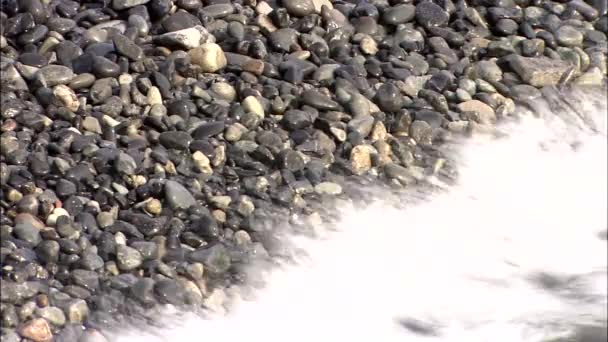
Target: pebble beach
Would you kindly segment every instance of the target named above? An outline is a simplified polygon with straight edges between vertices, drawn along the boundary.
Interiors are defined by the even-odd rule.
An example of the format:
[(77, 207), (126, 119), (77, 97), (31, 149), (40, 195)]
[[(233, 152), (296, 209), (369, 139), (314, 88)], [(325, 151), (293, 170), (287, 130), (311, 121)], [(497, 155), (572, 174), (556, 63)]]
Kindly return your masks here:
[(418, 187), (434, 188), (458, 180), (458, 169), (441, 148), (446, 142), (497, 133), (496, 126), (516, 119), (521, 111), (535, 112), (539, 100), (568, 108), (586, 125), (585, 112), (576, 106), (576, 92), (606, 94), (608, 67), (608, 4), (603, 0), (167, 0), (0, 0), (0, 336), (3, 342), (109, 342), (103, 331), (130, 321), (149, 323), (163, 306), (191, 312), (225, 312), (239, 285), (264, 283), (245, 269), (251, 264), (271, 266), (290, 257), (281, 236), (311, 233), (309, 227), (332, 219), (332, 202), (353, 198), (365, 201), (367, 184), (381, 184), (389, 192)]

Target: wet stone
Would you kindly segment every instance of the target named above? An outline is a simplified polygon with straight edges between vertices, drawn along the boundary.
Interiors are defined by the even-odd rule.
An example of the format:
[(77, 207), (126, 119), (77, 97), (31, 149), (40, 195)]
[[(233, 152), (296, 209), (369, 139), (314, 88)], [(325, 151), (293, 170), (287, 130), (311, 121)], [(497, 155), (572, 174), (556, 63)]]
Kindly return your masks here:
[(390, 112), (396, 111), (403, 107), (404, 103), (404, 98), (397, 87), (391, 83), (385, 83), (377, 90), (375, 98), (380, 109)]
[(222, 120), (217, 122), (204, 123), (200, 125), (192, 131), (191, 135), (193, 139), (203, 139), (217, 135), (223, 132), (225, 128), (225, 124)]
[(60, 245), (55, 241), (50, 240), (48, 241), (44, 241), (40, 243), (36, 249), (37, 256), (41, 261), (46, 263), (57, 262), (59, 257), (59, 253)]
[(458, 107), (459, 110), (464, 113), (472, 113), (475, 119), (478, 123), (485, 124), (493, 124), (496, 120), (496, 115), (494, 111), (491, 107), (484, 103), (480, 101), (476, 100), (471, 100), (459, 104)]
[(302, 97), (302, 101), (303, 103), (311, 106), (320, 110), (338, 110), (340, 107), (338, 103), (332, 100), (328, 97), (316, 91), (311, 90), (303, 92)]
[(165, 33), (155, 37), (154, 41), (158, 44), (172, 48), (191, 49), (196, 48), (205, 43), (213, 43), (215, 40), (214, 36), (210, 35), (208, 31), (201, 25), (197, 25), (197, 26), (176, 31)]
[(330, 182), (324, 182), (317, 184), (314, 189), (316, 193), (320, 194), (331, 195), (338, 195), (342, 193), (342, 187), (338, 184)]
[(142, 49), (132, 41), (128, 38), (123, 35), (117, 34), (113, 38), (114, 45), (117, 51), (122, 55), (127, 57), (133, 61), (138, 61), (144, 57), (144, 54)]
[(65, 66), (55, 65), (49, 65), (42, 68), (35, 74), (39, 81), (47, 87), (51, 87), (60, 84), (66, 84), (70, 82), (74, 76), (74, 72), (69, 68)]
[(40, 230), (33, 224), (28, 222), (24, 222), (16, 225), (15, 224), (14, 231), (15, 236), (22, 240), (27, 242), (34, 246), (38, 245), (42, 240), (40, 234)]
[(56, 307), (49, 306), (49, 307), (40, 308), (36, 310), (36, 314), (50, 323), (57, 326), (61, 326), (65, 324), (66, 320), (65, 315), (62, 310)]
[(120, 270), (126, 271), (130, 271), (135, 269), (139, 267), (143, 262), (143, 258), (141, 254), (135, 249), (128, 246), (118, 245), (116, 249), (116, 256), (117, 264)]
[(511, 94), (514, 99), (521, 101), (525, 101), (534, 99), (538, 98), (543, 95), (540, 90), (532, 86), (525, 84), (517, 85), (511, 87)]
[(581, 46), (584, 38), (583, 33), (574, 27), (568, 25), (564, 25), (559, 28), (555, 33), (555, 37), (558, 43), (563, 46)]
[(533, 58), (517, 56), (514, 55), (508, 60), (511, 67), (520, 77), (526, 83), (536, 87), (540, 87), (548, 85), (556, 85), (571, 66), (565, 61), (551, 59), (546, 57), (541, 57)]
[(438, 26), (445, 26), (449, 19), (448, 13), (443, 10), (440, 6), (433, 2), (429, 1), (423, 1), (416, 6), (415, 13), (416, 21), (421, 25), (427, 28)]
[(171, 149), (188, 150), (189, 146), (193, 139), (189, 134), (185, 132), (175, 131), (170, 131), (168, 132), (164, 132), (160, 134), (159, 138), (159, 142), (165, 147)]
[(43, 318), (37, 318), (27, 322), (21, 327), (19, 331), (20, 335), (35, 342), (46, 342), (52, 340), (52, 334), (51, 329), (47, 321)]
[(44, 67), (48, 62), (46, 58), (42, 55), (37, 53), (24, 53), (19, 56), (19, 61), (24, 64), (27, 65), (39, 68)]
[(225, 246), (219, 243), (208, 247), (206, 247), (193, 251), (188, 255), (188, 259), (192, 262), (199, 262), (203, 264), (206, 270), (213, 274), (221, 274), (229, 270), (231, 263), (230, 256)]
[(298, 171), (304, 169), (305, 165), (306, 165), (302, 155), (298, 152), (290, 150), (285, 150), (281, 155), (281, 162), (282, 168), (286, 169), (292, 172)]
[(122, 10), (145, 4), (149, 2), (151, 0), (112, 0), (112, 5), (113, 9), (118, 10)]
[(303, 17), (312, 14), (315, 10), (315, 6), (313, 0), (282, 0), (282, 4), (290, 15), (297, 17)]
[(99, 278), (98, 274), (92, 271), (85, 270), (81, 269), (77, 269), (72, 271), (70, 275), (72, 280), (75, 284), (83, 287), (88, 290), (92, 291), (97, 289), (99, 285)]
[(372, 160), (371, 156), (372, 152), (371, 147), (366, 145), (359, 145), (354, 147), (351, 151), (350, 155), (350, 159), (353, 173), (359, 175), (363, 174), (371, 169), (372, 165)]
[(355, 118), (348, 123), (348, 127), (350, 132), (357, 132), (360, 136), (364, 138), (368, 136), (372, 130), (374, 122), (374, 118), (371, 116), (359, 116), (361, 117)]
[(414, 140), (420, 144), (427, 145), (431, 145), (432, 133), (432, 128), (427, 122), (419, 120), (414, 120), (410, 126), (409, 133)]
[(200, 20), (195, 16), (185, 11), (178, 11), (173, 14), (164, 20), (163, 19), (162, 25), (167, 32), (177, 31), (194, 27), (201, 24)]
[(383, 22), (392, 25), (396, 25), (406, 23), (414, 19), (416, 15), (416, 6), (408, 4), (402, 4), (386, 9), (383, 14), (382, 17)]
[(517, 22), (511, 19), (500, 19), (496, 24), (495, 28), (494, 26), (494, 31), (498, 33), (500, 35), (506, 36), (513, 35), (517, 33), (519, 29), (519, 26)]
[(270, 34), (270, 43), (273, 48), (278, 51), (285, 52), (290, 52), (292, 45), (296, 44), (297, 40), (297, 31), (293, 29), (289, 28), (280, 29), (275, 31)]
[(98, 56), (93, 56), (92, 72), (96, 77), (100, 78), (113, 77), (117, 77), (120, 73), (120, 66), (117, 64), (104, 57)]
[(232, 4), (228, 3), (219, 3), (217, 4), (216, 4), (205, 6), (202, 10), (205, 14), (211, 17), (216, 19), (223, 18), (230, 14), (234, 12), (234, 7)]
[(171, 180), (165, 182), (165, 198), (168, 202), (171, 207), (175, 209), (186, 209), (196, 204), (196, 200), (188, 190), (182, 185), (175, 181), (169, 181)]
[(412, 184), (416, 180), (412, 176), (409, 170), (403, 166), (391, 163), (384, 166), (384, 171), (386, 175), (389, 179), (393, 179), (399, 181), (401, 184), (406, 185)]
[(93, 271), (102, 268), (104, 265), (103, 259), (98, 255), (92, 252), (86, 252), (81, 255), (82, 256), (78, 264), (86, 270), (88, 270)]
[(207, 43), (189, 51), (188, 54), (190, 57), (192, 63), (200, 66), (203, 72), (208, 72), (212, 73), (217, 71), (223, 68), (227, 65), (227, 61), (222, 49), (219, 45), (212, 43)]
[(66, 34), (76, 27), (76, 23), (74, 20), (67, 18), (53, 17), (46, 21), (46, 25), (49, 29), (49, 30), (57, 32), (62, 34)]
[(39, 25), (28, 31), (22, 34), (18, 37), (17, 42), (22, 45), (33, 44), (37, 43), (43, 39), (47, 34), (49, 30), (47, 26), (43, 25)]
[(285, 127), (290, 130), (295, 130), (304, 128), (310, 126), (313, 122), (313, 118), (311, 114), (307, 112), (300, 110), (290, 110), (285, 112), (282, 119), (282, 122)]

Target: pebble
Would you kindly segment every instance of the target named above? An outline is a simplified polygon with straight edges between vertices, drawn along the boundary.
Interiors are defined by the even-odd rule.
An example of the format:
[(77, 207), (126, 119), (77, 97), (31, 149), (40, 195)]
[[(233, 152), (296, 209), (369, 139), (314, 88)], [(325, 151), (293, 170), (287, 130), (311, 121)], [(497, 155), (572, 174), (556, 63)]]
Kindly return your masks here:
[(188, 254), (188, 259), (193, 262), (199, 262), (204, 265), (206, 272), (217, 275), (225, 273), (231, 267), (231, 260), (227, 250), (223, 245), (218, 243), (208, 247), (204, 247), (193, 251)]
[(371, 154), (372, 150), (370, 146), (364, 145), (358, 145), (353, 148), (350, 154), (350, 158), (352, 169), (354, 174), (360, 175), (370, 170), (372, 166), (372, 161)]
[(94, 75), (89, 73), (84, 73), (77, 75), (70, 81), (68, 85), (72, 90), (76, 91), (76, 90), (89, 88), (95, 81), (96, 80)]
[(214, 43), (205, 43), (198, 47), (188, 51), (188, 55), (192, 63), (200, 66), (203, 72), (213, 73), (223, 68), (227, 65), (227, 60), (221, 47)]
[(63, 84), (67, 84), (71, 81), (74, 76), (74, 72), (69, 68), (65, 66), (57, 65), (48, 65), (43, 67), (37, 72), (35, 76), (44, 86), (48, 87), (52, 87), (56, 85)]
[(216, 4), (205, 6), (203, 9), (204, 12), (211, 17), (216, 19), (223, 18), (230, 14), (234, 12), (234, 7), (232, 4), (228, 3), (218, 3), (220, 4)]
[(125, 245), (117, 245), (116, 250), (116, 256), (117, 264), (118, 268), (122, 271), (131, 271), (141, 266), (143, 262), (143, 258), (139, 252), (135, 249)]
[(133, 61), (137, 61), (141, 60), (144, 56), (143, 49), (136, 45), (133, 41), (121, 34), (113, 35), (113, 42), (117, 52), (127, 57)]
[(338, 184), (331, 182), (321, 182), (315, 186), (315, 192), (322, 195), (338, 195), (342, 193), (342, 187)]
[(374, 123), (374, 117), (367, 115), (369, 116), (360, 116), (352, 120), (348, 123), (348, 127), (350, 132), (357, 132), (362, 138), (366, 138), (372, 130)]
[(201, 152), (197, 151), (192, 154), (192, 158), (194, 162), (194, 164), (197, 170), (202, 173), (208, 175), (212, 174), (213, 172), (209, 158)]
[(162, 203), (157, 199), (153, 198), (146, 202), (145, 211), (153, 215), (160, 215), (162, 211)]
[(15, 225), (14, 230), (14, 234), (20, 239), (31, 244), (33, 246), (37, 246), (42, 240), (40, 234), (40, 230), (35, 225), (30, 222), (24, 222), (19, 224)]
[(303, 103), (320, 110), (338, 110), (340, 107), (338, 103), (332, 100), (328, 97), (316, 91), (312, 90), (308, 90), (303, 92), (301, 96)]
[(210, 89), (221, 98), (229, 102), (231, 102), (235, 100), (236, 96), (236, 91), (233, 86), (228, 83), (224, 82), (218, 82), (211, 85)]
[(88, 318), (89, 314), (89, 308), (85, 300), (79, 299), (75, 299), (70, 301), (65, 310), (66, 312), (67, 320), (71, 323), (83, 323)]
[(45, 319), (41, 318), (37, 318), (27, 322), (21, 327), (19, 331), (20, 335), (35, 342), (47, 342), (52, 340), (52, 334), (51, 329), (48, 323)]
[(120, 67), (119, 65), (104, 57), (100, 56), (94, 56), (92, 62), (92, 73), (98, 78), (115, 77), (119, 76), (120, 72)]
[(368, 55), (375, 55), (379, 50), (376, 42), (372, 37), (368, 36), (364, 36), (361, 40), (360, 43), (360, 47), (362, 52)]
[(432, 127), (425, 121), (419, 120), (415, 120), (410, 124), (409, 134), (418, 144), (423, 145), (431, 145), (432, 133)]
[(196, 204), (196, 200), (188, 190), (182, 185), (175, 181), (168, 180), (165, 184), (165, 198), (171, 207), (175, 209), (187, 209), (192, 206)]
[(241, 104), (243, 108), (246, 112), (250, 112), (255, 114), (260, 118), (264, 118), (265, 114), (264, 109), (258, 99), (254, 96), (248, 96), (243, 100)]
[(416, 16), (416, 6), (409, 4), (403, 4), (391, 7), (384, 11), (382, 18), (383, 22), (391, 25), (395, 25), (402, 24), (412, 21)]
[(402, 166), (392, 163), (388, 163), (384, 168), (384, 172), (389, 179), (395, 179), (403, 185), (407, 185), (414, 184), (415, 180), (408, 169)]
[(290, 130), (296, 130), (305, 128), (313, 124), (313, 119), (311, 115), (307, 112), (299, 110), (289, 110), (284, 113), (282, 120), (284, 127)]
[(461, 103), (457, 106), (459, 110), (463, 113), (472, 113), (476, 121), (481, 124), (491, 124), (495, 123), (496, 119), (496, 115), (494, 111), (491, 107), (484, 103), (478, 100), (469, 100)]
[(282, 0), (282, 4), (289, 14), (296, 17), (304, 17), (311, 14), (315, 11), (315, 5), (313, 0)]
[(385, 83), (377, 90), (375, 98), (380, 109), (385, 111), (392, 112), (397, 111), (402, 108), (405, 103), (402, 95), (397, 87), (391, 83)]
[(584, 36), (580, 31), (573, 27), (568, 25), (564, 25), (559, 28), (555, 33), (555, 37), (558, 43), (563, 46), (581, 46), (583, 42)]
[(421, 25), (426, 28), (438, 27), (445, 26), (449, 20), (449, 16), (440, 6), (433, 2), (429, 1), (423, 1), (416, 6), (415, 11), (415, 17), (417, 22)]
[(561, 78), (568, 70), (570, 66), (567, 62), (548, 58), (543, 56), (534, 58), (512, 55), (509, 61), (511, 67), (519, 76), (526, 83), (536, 87), (541, 87), (551, 85), (557, 85)]
[(74, 112), (77, 111), (80, 106), (80, 103), (74, 91), (70, 87), (60, 84), (53, 88), (53, 95), (59, 100), (58, 104), (65, 107), (69, 110)]
[(112, 2), (112, 6), (114, 10), (122, 10), (134, 7), (148, 3), (151, 0), (113, 0)]
[(209, 33), (203, 26), (197, 25), (197, 26), (176, 31), (165, 33), (155, 37), (154, 40), (158, 44), (172, 48), (193, 49), (201, 46), (201, 44), (210, 44), (215, 42), (214, 36)]
[(486, 81), (491, 82), (499, 82), (502, 78), (503, 73), (500, 67), (493, 61), (480, 61), (473, 66), (473, 72), (472, 79), (480, 78)]
[(65, 324), (66, 318), (62, 310), (56, 307), (48, 306), (49, 307), (40, 308), (36, 310), (36, 314), (50, 323), (56, 326), (61, 326)]
[(94, 133), (101, 134), (102, 132), (102, 128), (97, 118), (91, 117), (87, 117), (83, 119), (82, 123), (82, 127), (86, 130)]

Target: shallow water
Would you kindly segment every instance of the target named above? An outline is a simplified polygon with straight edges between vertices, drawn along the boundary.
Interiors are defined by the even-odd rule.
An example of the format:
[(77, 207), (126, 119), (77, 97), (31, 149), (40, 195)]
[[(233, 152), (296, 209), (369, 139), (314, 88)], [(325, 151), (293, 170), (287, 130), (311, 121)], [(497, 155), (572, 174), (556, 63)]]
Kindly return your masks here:
[(520, 124), (501, 127), (509, 138), (472, 140), (458, 148), (459, 180), (449, 190), (413, 207), (399, 208), (379, 193), (376, 200), (371, 195), (363, 209), (346, 204), (340, 206), (339, 230), (330, 232), (318, 227), (324, 238), (318, 240), (294, 239), (309, 255), (301, 265), (283, 268), (271, 274), (268, 287), (259, 293), (255, 301), (244, 301), (226, 316), (207, 321), (194, 315), (182, 316), (162, 331), (140, 326), (111, 332), (116, 342), (162, 341), (275, 342), (376, 341), (537, 342), (569, 333), (579, 324), (605, 322), (607, 315), (607, 244), (598, 235), (607, 228), (607, 171), (606, 108), (605, 97), (596, 107), (588, 97), (580, 109), (597, 123), (595, 132), (564, 123), (545, 106), (540, 106), (544, 119), (525, 117)]

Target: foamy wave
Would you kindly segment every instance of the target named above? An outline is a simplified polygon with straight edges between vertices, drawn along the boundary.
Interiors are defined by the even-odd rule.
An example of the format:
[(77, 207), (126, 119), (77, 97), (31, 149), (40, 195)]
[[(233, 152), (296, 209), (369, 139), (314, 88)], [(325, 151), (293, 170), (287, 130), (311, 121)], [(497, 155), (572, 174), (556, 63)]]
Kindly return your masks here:
[(269, 277), (268, 287), (258, 293), (256, 301), (243, 301), (226, 316), (208, 320), (187, 313), (176, 320), (170, 313), (164, 319), (171, 327), (155, 331), (147, 326), (110, 332), (114, 341), (207, 341), (227, 342), (256, 341), (281, 342), (379, 341), (388, 342), (406, 341), (536, 342), (571, 332), (578, 325), (607, 320), (607, 245), (596, 235), (607, 228), (607, 192), (606, 103), (604, 98), (600, 103), (577, 109), (594, 120), (593, 130), (578, 115), (580, 125), (564, 124), (563, 119), (548, 120), (525, 117), (520, 124), (502, 127), (510, 137), (491, 141), (469, 141), (459, 152), (459, 182), (448, 191), (414, 207), (398, 209), (380, 194), (364, 200), (369, 203), (363, 210), (347, 204), (338, 207), (341, 217), (334, 232), (326, 231), (324, 240), (294, 239), (309, 257), (300, 265), (275, 270)]

